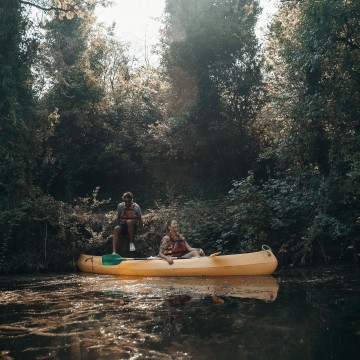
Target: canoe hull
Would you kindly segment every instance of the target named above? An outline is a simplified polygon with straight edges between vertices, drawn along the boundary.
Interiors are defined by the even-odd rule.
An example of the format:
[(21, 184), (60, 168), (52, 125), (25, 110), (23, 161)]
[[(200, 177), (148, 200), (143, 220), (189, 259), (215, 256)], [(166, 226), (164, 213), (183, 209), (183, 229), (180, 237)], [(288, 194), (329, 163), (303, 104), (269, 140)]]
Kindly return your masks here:
[(206, 257), (186, 259), (175, 259), (173, 265), (169, 265), (166, 261), (161, 259), (141, 260), (126, 260), (117, 265), (102, 265), (102, 256), (96, 256), (81, 254), (77, 263), (80, 270), (84, 272), (103, 274), (141, 276), (218, 276), (245, 275), (270, 275), (276, 270), (278, 263), (276, 258), (270, 250), (263, 250), (261, 251), (252, 253), (229, 255), (223, 255), (212, 257)]

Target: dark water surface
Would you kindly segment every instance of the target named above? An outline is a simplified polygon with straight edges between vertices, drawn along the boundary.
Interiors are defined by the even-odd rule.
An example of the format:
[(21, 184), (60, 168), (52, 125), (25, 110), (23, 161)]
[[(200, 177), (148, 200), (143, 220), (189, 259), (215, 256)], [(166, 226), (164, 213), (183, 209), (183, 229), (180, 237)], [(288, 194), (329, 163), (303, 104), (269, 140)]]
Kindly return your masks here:
[(0, 277), (0, 359), (244, 359), (358, 359), (360, 350), (360, 270), (338, 267), (330, 269), (294, 270), (268, 277), (176, 278), (145, 278), (82, 274), (7, 276)]

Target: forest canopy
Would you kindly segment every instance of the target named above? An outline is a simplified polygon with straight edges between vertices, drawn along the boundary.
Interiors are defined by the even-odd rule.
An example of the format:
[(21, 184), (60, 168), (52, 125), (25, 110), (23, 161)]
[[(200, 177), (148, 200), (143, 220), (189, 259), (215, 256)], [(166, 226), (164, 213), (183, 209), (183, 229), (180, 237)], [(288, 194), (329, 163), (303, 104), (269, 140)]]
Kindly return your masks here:
[[(159, 66), (134, 66), (127, 45), (117, 38), (112, 27), (101, 25), (95, 15), (95, 8), (109, 5), (109, 1), (91, 0), (2, 0), (0, 7), (0, 271), (64, 270), (72, 267), (80, 252), (85, 251), (102, 254), (110, 251), (111, 231), (117, 205), (123, 192), (131, 190), (144, 212), (145, 230), (140, 236), (139, 255), (149, 256), (156, 254), (167, 219), (176, 217), (192, 244), (210, 251), (230, 253), (258, 250), (263, 243), (269, 245), (277, 255), (282, 265), (358, 261), (360, 224), (360, 3), (356, 1), (320, 0), (281, 0), (261, 42), (255, 30), (262, 10), (258, 0), (166, 0), (160, 43), (156, 50), (160, 58)], [(34, 18), (34, 10), (42, 15)]]

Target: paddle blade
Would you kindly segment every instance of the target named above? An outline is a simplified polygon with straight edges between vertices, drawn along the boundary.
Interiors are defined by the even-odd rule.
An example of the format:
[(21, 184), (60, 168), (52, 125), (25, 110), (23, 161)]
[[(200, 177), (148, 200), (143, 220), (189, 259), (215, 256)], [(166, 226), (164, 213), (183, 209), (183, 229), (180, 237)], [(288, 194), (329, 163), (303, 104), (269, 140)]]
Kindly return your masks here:
[(102, 256), (102, 265), (117, 265), (123, 261), (124, 260), (126, 260), (123, 258), (118, 254), (107, 254)]
[(221, 254), (221, 252), (217, 252), (212, 254), (208, 257), (211, 258), (212, 258), (220, 254)]

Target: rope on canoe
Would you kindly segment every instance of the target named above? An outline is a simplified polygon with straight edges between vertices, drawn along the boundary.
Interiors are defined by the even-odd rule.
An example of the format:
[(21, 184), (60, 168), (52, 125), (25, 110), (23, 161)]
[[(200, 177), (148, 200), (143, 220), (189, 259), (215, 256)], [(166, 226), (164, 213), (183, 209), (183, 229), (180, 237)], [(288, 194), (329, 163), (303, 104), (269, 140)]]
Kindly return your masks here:
[(262, 245), (262, 250), (267, 252), (269, 257), (270, 255), (271, 257), (271, 248), (270, 247), (266, 245)]
[(91, 260), (92, 264), (92, 269), (94, 272), (93, 263), (93, 258), (95, 257), (90, 257), (86, 259), (85, 262), (88, 262), (86, 261)]

